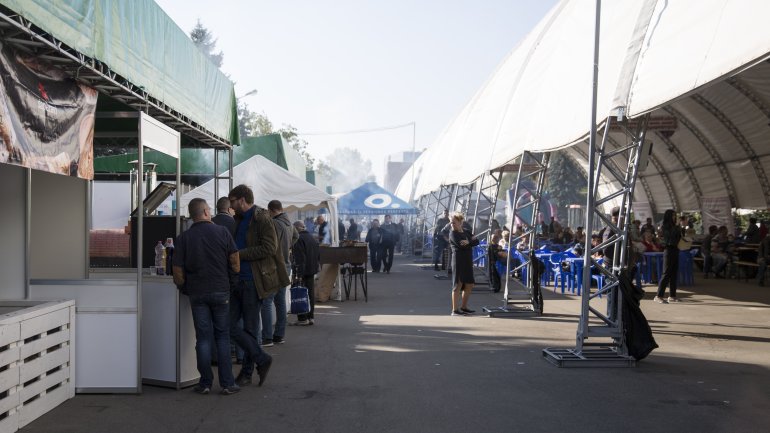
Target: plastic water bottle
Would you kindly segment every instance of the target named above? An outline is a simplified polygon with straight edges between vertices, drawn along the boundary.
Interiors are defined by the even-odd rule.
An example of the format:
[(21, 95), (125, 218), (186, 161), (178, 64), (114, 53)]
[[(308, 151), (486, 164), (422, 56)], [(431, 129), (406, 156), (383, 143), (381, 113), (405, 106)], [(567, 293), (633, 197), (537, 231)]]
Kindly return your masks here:
[(165, 275), (172, 275), (172, 263), (174, 251), (175, 248), (173, 242), (173, 238), (166, 238), (165, 249)]
[(155, 258), (154, 262), (156, 273), (156, 275), (164, 275), (164, 268), (165, 262), (164, 264), (165, 249), (162, 241), (158, 241), (157, 245), (155, 247)]

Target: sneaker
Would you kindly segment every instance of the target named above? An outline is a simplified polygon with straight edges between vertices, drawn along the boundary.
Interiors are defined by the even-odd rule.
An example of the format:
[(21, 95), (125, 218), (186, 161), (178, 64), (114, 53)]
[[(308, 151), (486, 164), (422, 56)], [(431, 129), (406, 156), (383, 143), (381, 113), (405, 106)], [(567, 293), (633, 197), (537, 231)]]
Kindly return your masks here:
[(314, 319), (310, 318), (312, 319), (308, 319), (309, 325), (314, 325)]
[(256, 368), (259, 378), (258, 386), (262, 386), (265, 381), (273, 361), (271, 356), (266, 362)]
[(681, 301), (678, 298), (674, 297), (668, 297), (668, 303), (678, 303)]
[(220, 394), (223, 395), (231, 395), (240, 392), (241, 388), (237, 385), (231, 385), (233, 386), (226, 387), (221, 390)]
[(208, 394), (210, 393), (210, 389), (209, 387), (198, 384), (193, 388), (193, 392), (203, 395)]
[(464, 316), (469, 315), (461, 310), (454, 310), (453, 312), (452, 310), (451, 316)]
[(654, 298), (654, 302), (662, 304), (664, 304), (668, 302), (662, 298), (655, 296)]
[(284, 344), (285, 342), (285, 341), (284, 337), (273, 336), (273, 343), (276, 344)]
[(460, 310), (465, 313), (468, 314), (476, 313), (475, 312), (475, 310), (473, 310), (466, 308), (461, 308)]
[(251, 376), (247, 376), (239, 374), (236, 378), (235, 381), (236, 385), (243, 387), (251, 384), (252, 380)]
[(270, 347), (274, 346), (274, 344), (273, 340), (266, 340), (268, 339), (262, 341), (261, 347)]
[(307, 326), (311, 324), (309, 320), (299, 320), (295, 322), (292, 322), (288, 325), (293, 326)]

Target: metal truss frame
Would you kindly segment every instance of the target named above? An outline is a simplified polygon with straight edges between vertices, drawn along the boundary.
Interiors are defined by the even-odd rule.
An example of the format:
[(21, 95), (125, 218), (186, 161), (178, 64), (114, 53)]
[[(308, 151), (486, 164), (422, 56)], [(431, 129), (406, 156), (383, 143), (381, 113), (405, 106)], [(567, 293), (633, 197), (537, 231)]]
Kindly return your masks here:
[[(574, 349), (547, 348), (543, 350), (543, 356), (550, 362), (561, 367), (624, 367), (635, 366), (635, 360), (629, 356), (624, 334), (621, 311), (622, 295), (619, 289), (619, 274), (627, 268), (628, 234), (633, 197), (640, 161), (644, 154), (648, 114), (638, 121), (636, 131), (628, 131), (626, 122), (618, 122), (631, 139), (629, 144), (611, 150), (606, 147), (609, 129), (613, 117), (607, 118), (601, 143), (598, 150), (589, 145), (589, 183), (586, 216), (587, 226), (591, 226), (594, 216), (602, 220), (610, 232), (608, 239), (595, 247), (590, 247), (590, 232), (586, 232), (583, 275), (582, 276), (583, 288), (581, 300), (581, 313), (576, 336), (576, 345)], [(614, 246), (612, 268), (605, 267), (592, 258), (594, 253), (609, 246)], [(598, 187), (603, 174), (618, 183), (619, 188), (598, 199)], [(606, 203), (620, 198), (621, 203), (617, 225), (602, 211)], [(602, 289), (591, 290), (591, 266), (605, 275)], [(606, 299), (606, 312), (602, 313), (590, 303), (603, 295)], [(619, 169), (624, 163), (626, 167), (625, 174)]]
[[(526, 239), (530, 255), (523, 263), (510, 270), (510, 261), (507, 261), (504, 285), (503, 305), (499, 307), (482, 307), (489, 317), (517, 314), (525, 311), (543, 315), (543, 305), (542, 294), (539, 283), (539, 272), (535, 263), (534, 249), (538, 223), (539, 207), (544, 188), (545, 178), (550, 159), (550, 153), (535, 154), (527, 151), (519, 157), (517, 176), (513, 185), (514, 189), (513, 198), (519, 197), (520, 188), (525, 189), (530, 195), (530, 201), (525, 203), (513, 203), (510, 212), (511, 231), (509, 233), (508, 245)], [(513, 232), (516, 217), (520, 217), (522, 211), (528, 208), (532, 209), (529, 221), (523, 223), (523, 229), (521, 234), (514, 237)], [(525, 284), (520, 284), (510, 279), (510, 273), (526, 268), (526, 279)], [(526, 300), (522, 300), (521, 296), (513, 297), (513, 286), (519, 286), (517, 292), (526, 294)], [(521, 182), (525, 180), (532, 180), (535, 186), (534, 191)], [(525, 309), (516, 305), (526, 305)]]
[[(425, 259), (426, 255), (425, 240), (428, 235), (432, 236), (433, 230), (441, 213), (445, 209), (449, 209), (452, 197), (454, 193), (454, 185), (446, 186), (442, 186), (436, 191), (434, 191), (421, 198), (421, 205), (420, 209), (425, 209), (422, 221), (420, 231), (422, 237), (423, 243), (421, 258)], [(433, 246), (431, 242), (431, 247), (427, 257), (432, 258), (433, 250)]]
[[(473, 218), (472, 231), (476, 236), (485, 235), (488, 243), (492, 235), (491, 226), (494, 215), (502, 174), (502, 169), (497, 172), (492, 171), (483, 173), (478, 181), (477, 196), (473, 211)], [(489, 228), (483, 232), (477, 233), (478, 223), (480, 216), (488, 215), (488, 220)], [(479, 207), (482, 200), (489, 204), (484, 207)]]

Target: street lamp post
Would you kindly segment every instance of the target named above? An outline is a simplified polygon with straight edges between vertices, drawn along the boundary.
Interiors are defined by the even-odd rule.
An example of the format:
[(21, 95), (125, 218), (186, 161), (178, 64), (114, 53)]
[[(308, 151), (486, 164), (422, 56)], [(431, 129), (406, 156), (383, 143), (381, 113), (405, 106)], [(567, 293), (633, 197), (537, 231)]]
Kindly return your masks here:
[(235, 98), (238, 100), (243, 99), (243, 98), (254, 95), (258, 93), (258, 91), (257, 89), (253, 89), (238, 97)]

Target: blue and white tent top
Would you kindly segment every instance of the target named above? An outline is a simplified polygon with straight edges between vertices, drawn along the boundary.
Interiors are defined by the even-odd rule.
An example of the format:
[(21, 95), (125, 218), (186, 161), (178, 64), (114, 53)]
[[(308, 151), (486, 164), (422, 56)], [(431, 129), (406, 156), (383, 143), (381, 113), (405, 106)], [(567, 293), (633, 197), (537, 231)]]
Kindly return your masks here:
[(339, 214), (356, 215), (375, 215), (390, 214), (394, 215), (417, 214), (417, 209), (407, 203), (376, 184), (375, 182), (368, 182), (353, 190), (339, 197), (337, 202)]

